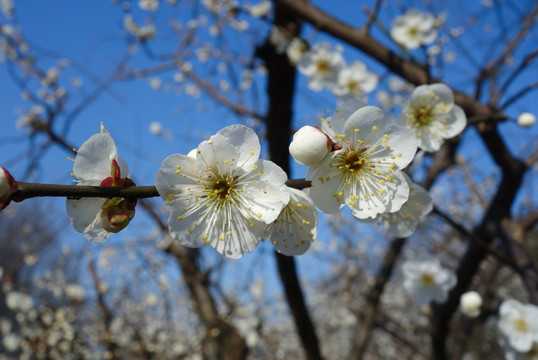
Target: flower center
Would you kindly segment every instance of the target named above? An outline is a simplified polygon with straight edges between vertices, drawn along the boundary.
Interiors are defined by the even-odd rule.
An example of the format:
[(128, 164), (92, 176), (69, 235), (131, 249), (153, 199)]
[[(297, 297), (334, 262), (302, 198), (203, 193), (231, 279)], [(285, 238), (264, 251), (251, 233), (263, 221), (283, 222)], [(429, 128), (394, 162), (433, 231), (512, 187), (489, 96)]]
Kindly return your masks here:
[(422, 106), (417, 108), (413, 108), (412, 115), (411, 113), (412, 121), (416, 127), (421, 127), (426, 126), (434, 120), (433, 111), (433, 107), (434, 106), (431, 105), (427, 106)]
[(423, 273), (421, 276), (421, 281), (424, 286), (429, 287), (433, 285), (434, 285), (435, 280), (433, 275), (429, 273)]
[(519, 318), (513, 321), (513, 327), (517, 330), (523, 332), (527, 332), (529, 329), (528, 323), (522, 318)]
[(353, 80), (349, 80), (347, 84), (347, 87), (350, 92), (353, 92), (359, 89), (359, 83), (357, 81)]
[(213, 192), (218, 199), (223, 200), (227, 198), (228, 198), (231, 193), (232, 189), (232, 184), (228, 181), (221, 181), (219, 180), (213, 184)]
[(417, 26), (410, 26), (408, 30), (408, 35), (413, 38), (418, 36), (419, 34), (419, 30)]
[(331, 68), (329, 61), (325, 60), (321, 60), (316, 63), (316, 68), (318, 73), (323, 74), (330, 72)]
[(353, 173), (360, 171), (363, 167), (365, 165), (369, 163), (367, 159), (367, 155), (364, 155), (368, 148), (362, 148), (357, 152), (352, 150), (343, 155), (342, 159), (344, 164), (338, 167), (340, 169), (344, 168)]
[(237, 176), (233, 177), (234, 176), (228, 176), (224, 177), (220, 176), (211, 176), (212, 183), (211, 181), (206, 188), (209, 192), (208, 197), (213, 198), (219, 201), (227, 201), (230, 197), (234, 197), (234, 186), (236, 182)]

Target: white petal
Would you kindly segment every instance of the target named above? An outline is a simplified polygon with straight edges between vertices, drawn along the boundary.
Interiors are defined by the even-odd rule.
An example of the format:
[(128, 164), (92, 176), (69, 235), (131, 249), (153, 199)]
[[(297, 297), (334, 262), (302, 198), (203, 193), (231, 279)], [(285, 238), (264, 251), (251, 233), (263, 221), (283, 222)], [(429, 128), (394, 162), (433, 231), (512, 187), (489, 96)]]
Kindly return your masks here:
[(73, 170), (74, 175), (82, 182), (89, 179), (97, 179), (102, 180), (111, 176), (111, 160), (116, 159), (117, 155), (116, 146), (111, 136), (107, 134), (95, 134), (82, 145), (78, 151), (75, 160)]
[(273, 222), (278, 216), (285, 204), (284, 200), (289, 197), (289, 193), (283, 193), (280, 188), (266, 182), (259, 181), (255, 183), (249, 182), (242, 183), (241, 186), (244, 190), (241, 194), (241, 206), (239, 209), (244, 217), (250, 217), (266, 224)]
[(181, 190), (179, 185), (183, 185), (198, 184), (199, 175), (203, 173), (203, 167), (201, 170), (199, 163), (194, 159), (184, 155), (178, 154), (174, 154), (167, 157), (162, 164), (157, 174), (156, 173), (155, 184), (156, 188), (161, 197), (166, 201), (173, 200), (169, 196), (175, 196), (180, 194)]
[(346, 136), (345, 140), (351, 142), (353, 148), (357, 148), (357, 140), (364, 141), (364, 146), (368, 146), (370, 144), (376, 144), (382, 137), (385, 133), (386, 122), (384, 113), (380, 108), (372, 106), (364, 106), (356, 111), (349, 117), (345, 123), (344, 133)]
[[(210, 228), (208, 232), (211, 240), (211, 245), (221, 254), (229, 258), (236, 259), (247, 253), (252, 252), (263, 238), (263, 231), (265, 224), (259, 222), (255, 220), (247, 220), (238, 214), (239, 215), (233, 217), (233, 221), (228, 223), (226, 227), (222, 230), (215, 226)], [(221, 240), (221, 235), (224, 240)]]
[(225, 127), (217, 133), (226, 137), (235, 148), (239, 154), (239, 158), (237, 160), (237, 165), (240, 167), (247, 167), (254, 164), (258, 159), (260, 155), (260, 150), (261, 148), (259, 139), (254, 130), (246, 126), (238, 124)]
[(93, 223), (95, 219), (99, 217), (100, 210), (106, 199), (102, 198), (83, 198), (79, 200), (66, 199), (66, 207), (67, 213), (75, 230), (82, 233)]
[(412, 106), (418, 108), (430, 104), (443, 104), (447, 107), (445, 113), (449, 111), (454, 103), (454, 98), (452, 90), (447, 86), (441, 83), (437, 83), (430, 85), (422, 85), (415, 88), (410, 97), (410, 102)]
[(456, 105), (454, 105), (449, 114), (449, 116), (444, 124), (446, 127), (443, 132), (443, 138), (451, 138), (458, 135), (463, 131), (467, 124), (467, 119), (465, 114), (462, 108)]
[(103, 229), (101, 222), (98, 216), (83, 232), (84, 237), (89, 241), (94, 242), (104, 242), (111, 234), (111, 233)]
[[(413, 132), (406, 127), (394, 125), (390, 124), (385, 130), (385, 134), (389, 135), (387, 141), (379, 145), (384, 146), (389, 146), (391, 150), (387, 154), (387, 159), (389, 158), (397, 164), (397, 169), (404, 169), (414, 158), (418, 147), (417, 139), (414, 135)], [(396, 155), (394, 159), (391, 158), (392, 155)]]
[[(241, 155), (225, 136), (219, 134), (215, 134), (207, 141), (203, 141), (198, 147), (197, 159), (201, 160), (205, 163), (207, 168), (211, 168), (213, 173), (217, 175), (220, 173), (224, 175), (231, 175), (234, 170), (240, 168), (237, 163)], [(254, 153), (250, 155), (257, 160), (256, 154)], [(245, 157), (242, 161), (246, 162)]]
[(288, 188), (291, 194), (290, 201), (286, 207), (282, 211), (276, 221), (267, 227), (268, 238), (278, 252), (288, 256), (299, 255), (307, 251), (311, 243), (316, 238), (318, 218), (313, 201), (302, 191), (296, 189)]
[(335, 111), (335, 114), (328, 118), (322, 120), (321, 125), (322, 130), (323, 130), (332, 137), (334, 137), (334, 134), (344, 134), (344, 125), (346, 121), (354, 112), (363, 107), (367, 105), (365, 102), (357, 98), (351, 98), (344, 101), (339, 101), (337, 107), (337, 111)]
[(335, 170), (328, 165), (333, 161), (332, 157), (327, 157), (314, 171), (310, 172), (309, 177), (306, 178), (313, 181), (309, 194), (317, 208), (324, 213), (336, 213), (345, 203), (345, 199), (341, 196), (336, 196), (342, 187), (343, 177), (335, 175)]
[[(173, 206), (169, 216), (168, 223), (170, 235), (184, 246), (192, 248), (197, 248), (205, 246), (207, 244), (202, 237), (205, 233), (205, 230), (207, 225), (203, 223), (202, 218), (198, 216), (199, 212), (195, 211), (185, 212), (180, 204), (177, 206)], [(207, 211), (205, 208), (203, 211)]]

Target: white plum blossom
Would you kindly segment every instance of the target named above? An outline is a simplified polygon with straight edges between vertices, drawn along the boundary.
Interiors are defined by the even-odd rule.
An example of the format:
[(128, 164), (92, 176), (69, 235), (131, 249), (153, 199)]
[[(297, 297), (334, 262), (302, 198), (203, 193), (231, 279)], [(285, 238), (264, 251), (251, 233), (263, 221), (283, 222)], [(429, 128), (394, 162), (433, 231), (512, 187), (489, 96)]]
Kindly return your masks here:
[(403, 286), (406, 291), (415, 298), (416, 302), (421, 305), (425, 305), (433, 301), (440, 303), (445, 302), (448, 296), (448, 292), (456, 285), (457, 279), (453, 272), (441, 266), (440, 262), (436, 259), (431, 260), (417, 261), (407, 260), (402, 267), (404, 278)]
[(245, 6), (245, 10), (252, 16), (257, 18), (262, 17), (264, 17), (268, 15), (271, 9), (271, 1), (267, 0), (263, 0), (255, 5)]
[(157, 0), (139, 0), (138, 3), (139, 7), (144, 10), (151, 11), (156, 11), (159, 5), (159, 1)]
[(467, 123), (467, 118), (462, 108), (454, 104), (454, 95), (449, 87), (440, 83), (435, 84), (418, 86), (412, 93), (409, 100), (398, 119), (398, 123), (403, 126), (406, 126), (414, 132), (417, 138), (419, 148), (429, 152), (433, 152), (439, 150), (444, 140), (450, 138), (454, 137), (462, 132)]
[(369, 93), (373, 91), (377, 85), (378, 81), (377, 76), (368, 70), (365, 64), (359, 61), (356, 61), (342, 69), (338, 75), (337, 84), (336, 88), (334, 90), (335, 95), (339, 96), (343, 96), (363, 98)]
[(380, 108), (365, 105), (357, 99), (345, 101), (331, 118), (322, 118), (321, 129), (331, 137), (335, 144), (333, 149), (339, 149), (334, 151), (319, 164), (308, 168), (306, 179), (312, 181), (310, 195), (318, 209), (325, 213), (334, 213), (344, 206), (348, 206), (354, 216), (360, 219), (373, 218), (382, 213), (398, 211), (407, 200), (409, 195), (409, 187), (401, 170), (411, 162), (417, 149), (416, 139), (407, 128), (390, 124)]
[(503, 301), (499, 309), (499, 315), (498, 326), (501, 332), (506, 338), (510, 346), (515, 350), (522, 353), (528, 352), (532, 350), (534, 345), (538, 343), (538, 307), (531, 304), (522, 304), (516, 300), (510, 299)]
[(460, 300), (460, 305), (459, 307), (461, 312), (466, 316), (474, 318), (479, 316), (481, 311), (480, 310), (483, 302), (482, 298), (478, 292), (474, 291), (470, 291), (461, 295)]
[(84, 288), (80, 285), (76, 284), (68, 284), (65, 289), (65, 294), (68, 299), (78, 302), (83, 301), (85, 298), (85, 292)]
[(296, 132), (289, 147), (289, 151), (295, 161), (302, 165), (311, 166), (318, 164), (324, 159), (332, 148), (333, 143), (329, 136), (324, 133), (319, 127), (304, 126)]
[(2, 344), (8, 352), (13, 352), (17, 350), (20, 345), (21, 342), (19, 337), (15, 334), (9, 334), (5, 336), (4, 335), (2, 342)]
[[(269, 240), (274, 246), (276, 251), (287, 256), (300, 255), (307, 251), (312, 243), (315, 239), (317, 231), (318, 216), (313, 201), (303, 191), (292, 188), (286, 187), (291, 199), (281, 212), (277, 219), (267, 227), (266, 232)], [(281, 190), (286, 191), (286, 189)]]
[[(78, 151), (74, 161), (73, 172), (77, 185), (96, 186), (133, 186), (134, 182), (130, 178), (129, 170), (124, 160), (118, 155), (115, 142), (102, 123), (99, 133), (94, 135), (83, 144)], [(67, 198), (66, 205), (67, 213), (75, 230), (83, 234), (88, 241), (101, 242), (107, 239), (111, 233), (117, 233), (126, 227), (134, 216), (135, 212), (136, 199), (110, 198), (93, 198), (89, 197), (76, 200)]]
[(290, 41), (289, 37), (286, 32), (276, 25), (271, 25), (271, 31), (269, 37), (269, 41), (274, 47), (277, 54), (281, 54), (285, 52), (288, 45)]
[(409, 186), (409, 198), (401, 207), (398, 211), (391, 213), (385, 213), (378, 216), (375, 220), (381, 222), (388, 233), (392, 236), (401, 238), (410, 236), (414, 233), (418, 225), (433, 209), (433, 200), (427, 191), (417, 184), (413, 183), (409, 177), (409, 176), (404, 173), (403, 174)]
[(0, 0), (0, 8), (6, 18), (9, 19), (13, 18), (14, 14), (14, 4), (12, 0)]
[(282, 169), (270, 161), (259, 159), (260, 151), (259, 139), (253, 130), (243, 125), (232, 125), (223, 129), (199, 145), (196, 152), (196, 158), (178, 154), (172, 155), (165, 159), (156, 177), (156, 189), (171, 209), (168, 223), (171, 236), (187, 247), (201, 247), (209, 244), (221, 254), (230, 258), (239, 258), (244, 254), (252, 252), (263, 238), (266, 226), (276, 220), (282, 209), (289, 202), (289, 194), (280, 189), (288, 178)]
[(308, 45), (306, 41), (301, 38), (294, 37), (289, 43), (286, 49), (286, 53), (291, 64), (295, 65), (299, 63), (304, 54), (308, 51)]
[(0, 166), (0, 211), (4, 209), (8, 205), (10, 201), (10, 197), (19, 189), (17, 183), (8, 171), (4, 168)]
[(522, 127), (529, 127), (533, 126), (536, 122), (536, 118), (533, 113), (525, 112), (519, 115), (517, 119), (517, 124)]
[(156, 29), (154, 25), (150, 24), (142, 26), (138, 26), (135, 22), (131, 14), (127, 14), (124, 18), (124, 26), (132, 35), (136, 37), (138, 41), (143, 42), (155, 37), (156, 33)]
[(429, 13), (422, 13), (415, 9), (408, 9), (406, 13), (394, 19), (392, 23), (391, 36), (395, 41), (409, 49), (415, 49), (422, 45), (428, 44), (433, 42), (437, 36), (436, 21), (435, 17)]
[(34, 303), (32, 297), (26, 294), (16, 291), (12, 291), (6, 294), (6, 304), (9, 309), (14, 310), (18, 310), (25, 313), (30, 311), (34, 307)]
[(332, 90), (336, 87), (338, 74), (345, 65), (345, 60), (340, 52), (332, 48), (331, 44), (325, 42), (321, 42), (312, 46), (312, 48), (302, 56), (297, 68), (302, 73), (308, 77), (308, 86), (315, 91), (321, 91), (324, 87)]

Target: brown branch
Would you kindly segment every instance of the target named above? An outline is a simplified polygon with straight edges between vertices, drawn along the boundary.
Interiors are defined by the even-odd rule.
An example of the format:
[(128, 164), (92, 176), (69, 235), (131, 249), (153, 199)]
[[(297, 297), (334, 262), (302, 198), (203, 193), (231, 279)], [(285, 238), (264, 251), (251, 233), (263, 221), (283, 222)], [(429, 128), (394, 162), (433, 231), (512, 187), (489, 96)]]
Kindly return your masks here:
[(535, 82), (525, 87), (513, 95), (503, 103), (500, 107), (500, 109), (505, 109), (514, 102), (533, 90), (538, 89), (538, 82)]
[[(402, 77), (415, 85), (419, 85), (428, 83), (428, 75), (420, 64), (407, 61), (360, 30), (342, 22), (336, 18), (331, 16), (312, 4), (293, 0), (273, 0), (276, 4), (281, 5), (283, 9), (291, 14), (298, 16), (310, 23), (319, 30), (327, 33), (343, 41), (375, 59), (394, 73)], [(482, 104), (475, 99), (459, 91), (454, 91), (455, 99), (456, 103), (463, 108), (468, 117), (475, 115), (489, 115), (493, 114), (498, 115), (495, 110), (488, 106)], [(440, 82), (440, 79), (432, 78), (430, 82)]]
[(391, 276), (395, 264), (405, 243), (405, 238), (398, 238), (393, 240), (384, 257), (383, 262), (376, 277), (376, 281), (366, 297), (366, 303), (362, 312), (364, 317), (361, 321), (362, 324), (355, 336), (351, 351), (348, 356), (349, 359), (362, 359), (367, 348), (372, 331), (376, 323), (376, 316), (378, 312), (378, 305), (386, 284)]
[(369, 13), (368, 8), (365, 7), (364, 12), (368, 14), (368, 18), (366, 23), (365, 24), (362, 29), (367, 33), (369, 32), (371, 27), (376, 20), (377, 20), (377, 16), (381, 7), (383, 0), (377, 0), (374, 6), (374, 9), (370, 12)]
[(476, 98), (480, 98), (480, 89), (484, 81), (489, 78), (493, 79), (497, 72), (499, 67), (505, 63), (507, 59), (511, 56), (516, 48), (526, 36), (532, 27), (538, 12), (538, 5), (534, 5), (536, 6), (530, 11), (522, 22), (522, 24), (518, 32), (511, 41), (507, 43), (505, 49), (499, 57), (483, 68), (479, 75), (477, 82), (477, 94)]
[[(135, 198), (140, 199), (160, 196), (155, 187), (156, 186), (135, 186), (127, 187), (123, 186), (113, 187), (89, 186), (61, 185), (32, 183), (24, 182), (17, 182), (19, 189), (10, 199), (16, 202), (20, 202), (24, 200), (36, 197), (64, 197), (72, 199), (79, 199), (85, 197), (114, 198), (112, 197), (131, 198)], [(303, 179), (291, 179), (286, 181), (287, 186), (298, 189), (302, 189), (311, 186), (311, 182)]]
[[(282, 168), (289, 175), (289, 159), (288, 146), (291, 134), (292, 108), (295, 86), (296, 71), (294, 67), (290, 65), (286, 54), (278, 54), (268, 38), (263, 45), (256, 49), (256, 55), (264, 61), (268, 71), (267, 91), (269, 106), (267, 115), (265, 120), (267, 128), (267, 137), (269, 144), (270, 159)], [(317, 360), (322, 359), (318, 338), (306, 304), (300, 282), (296, 270), (294, 258), (275, 253), (279, 274), (294, 321), (297, 331), (305, 352), (306, 360)], [(285, 30), (292, 35), (300, 34), (301, 23), (296, 16), (290, 16), (282, 11), (282, 7), (276, 2), (274, 25)], [(300, 5), (308, 4), (304, 1), (295, 1)]]

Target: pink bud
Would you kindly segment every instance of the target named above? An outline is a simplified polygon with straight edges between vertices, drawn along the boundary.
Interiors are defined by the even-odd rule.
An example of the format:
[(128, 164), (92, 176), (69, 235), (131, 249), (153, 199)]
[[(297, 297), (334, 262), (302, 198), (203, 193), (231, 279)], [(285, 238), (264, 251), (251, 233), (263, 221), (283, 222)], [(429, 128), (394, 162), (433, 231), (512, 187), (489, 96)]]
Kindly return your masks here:
[(10, 198), (18, 189), (17, 183), (8, 171), (0, 166), (1, 171), (0, 172), (0, 211), (4, 209), (8, 205), (11, 200)]
[(112, 199), (107, 199), (101, 208), (100, 217), (100, 221), (104, 230), (114, 233), (116, 233), (124, 229), (134, 217), (135, 211), (136, 200), (131, 200), (119, 198), (110, 198)]

